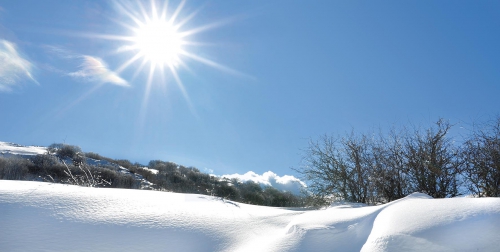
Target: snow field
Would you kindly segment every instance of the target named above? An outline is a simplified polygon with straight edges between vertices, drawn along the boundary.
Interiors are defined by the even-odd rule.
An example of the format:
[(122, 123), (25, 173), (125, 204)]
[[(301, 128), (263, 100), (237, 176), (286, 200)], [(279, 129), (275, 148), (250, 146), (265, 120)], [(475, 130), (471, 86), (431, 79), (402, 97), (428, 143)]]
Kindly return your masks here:
[(34, 146), (23, 146), (11, 143), (5, 142), (0, 141), (0, 156), (3, 155), (9, 156), (12, 155), (33, 155), (44, 154), (48, 151), (46, 147)]
[(0, 180), (0, 251), (361, 251), (497, 251), (500, 246), (500, 198), (471, 198), (431, 199), (425, 194), (413, 194), (403, 199), (382, 205), (361, 207), (337, 206), (322, 210), (305, 210), (276, 208), (249, 205), (222, 200), (210, 196), (127, 189), (91, 188), (41, 182)]

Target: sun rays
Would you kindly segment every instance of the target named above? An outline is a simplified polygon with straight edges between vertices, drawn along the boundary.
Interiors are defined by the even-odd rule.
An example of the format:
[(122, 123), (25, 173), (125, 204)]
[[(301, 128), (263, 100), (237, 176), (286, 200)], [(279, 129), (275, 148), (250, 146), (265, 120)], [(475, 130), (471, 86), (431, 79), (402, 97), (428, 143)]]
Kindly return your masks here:
[(142, 4), (137, 2), (140, 13), (134, 13), (129, 6), (118, 4), (118, 9), (128, 17), (132, 22), (132, 24), (120, 23), (125, 27), (132, 32), (132, 36), (122, 38), (132, 43), (121, 48), (121, 51), (131, 51), (136, 54), (119, 68), (123, 68), (131, 64), (135, 61), (141, 59), (150, 63), (150, 68), (157, 68), (168, 67), (172, 69), (176, 68), (180, 62), (180, 56), (183, 52), (183, 46), (187, 43), (184, 39), (185, 35), (181, 34), (180, 30), (185, 22), (180, 22), (176, 20), (185, 3), (184, 1), (180, 3), (172, 15), (167, 15), (168, 2), (165, 2), (162, 7), (158, 10), (156, 1), (152, 1), (149, 13)]
[(169, 5), (169, 1), (162, 1), (152, 0), (148, 2), (133, 1), (118, 1), (114, 3), (115, 7), (119, 14), (123, 15), (124, 19), (113, 20), (118, 24), (125, 28), (127, 34), (94, 34), (93, 37), (109, 40), (122, 41), (123, 45), (116, 49), (116, 53), (131, 56), (116, 68), (116, 72), (121, 73), (127, 70), (135, 69), (132, 77), (132, 81), (142, 72), (147, 73), (147, 80), (145, 81), (144, 94), (141, 112), (141, 118), (145, 117), (150, 95), (154, 87), (158, 87), (164, 89), (168, 86), (173, 84), (180, 90), (192, 113), (197, 115), (191, 102), (187, 90), (181, 79), (180, 69), (189, 67), (186, 60), (197, 62), (234, 75), (244, 75), (237, 71), (194, 53), (189, 48), (201, 44), (191, 40), (195, 34), (220, 26), (226, 22), (215, 22), (188, 29), (185, 27), (196, 16), (200, 9), (184, 15), (183, 11), (186, 4), (185, 0), (174, 6)]
[[(118, 0), (110, 2), (115, 14), (108, 16), (110, 21), (117, 27), (106, 32), (67, 32), (68, 35), (114, 42), (110, 44), (115, 48), (108, 48), (106, 58), (110, 57), (115, 59), (105, 59), (113, 65), (108, 70), (119, 78), (123, 78), (130, 86), (138, 86), (143, 90), (142, 101), (139, 112), (139, 131), (141, 131), (146, 121), (146, 116), (152, 95), (159, 92), (173, 96), (172, 90), (176, 89), (184, 99), (193, 116), (198, 117), (195, 107), (191, 101), (188, 90), (193, 87), (191, 82), (185, 84), (182, 80), (185, 73), (193, 73), (192, 64), (200, 64), (234, 76), (252, 79), (254, 78), (201, 55), (198, 47), (207, 45), (206, 41), (196, 40), (198, 34), (225, 25), (230, 24), (241, 17), (232, 17), (206, 22), (200, 25), (196, 25), (196, 18), (203, 8), (189, 8), (187, 0), (174, 1), (162, 0)], [(96, 91), (101, 85), (91, 91)], [(207, 43), (213, 46), (215, 43)]]
[[(170, 6), (168, 1), (159, 2), (156, 0), (151, 0), (148, 5), (138, 1), (117, 2), (115, 3), (117, 11), (125, 16), (129, 20), (121, 21), (114, 21), (129, 31), (129, 35), (103, 34), (99, 34), (90, 35), (102, 39), (123, 41), (125, 43), (115, 51), (118, 53), (128, 53), (131, 57), (123, 63), (117, 68), (116, 72), (120, 73), (133, 65), (139, 64), (134, 75), (134, 79), (148, 64), (150, 75), (158, 72), (162, 74), (170, 73), (178, 85), (182, 85), (178, 73), (180, 68), (187, 67), (185, 60), (188, 59), (234, 75), (250, 77), (245, 74), (198, 55), (189, 50), (188, 48), (202, 44), (198, 41), (193, 41), (189, 38), (199, 33), (227, 24), (233, 20), (229, 18), (222, 21), (218, 21), (189, 29), (185, 28), (186, 24), (195, 17), (200, 10), (199, 9), (187, 15), (183, 15), (183, 9), (186, 4), (185, 0), (181, 1), (177, 6)], [(153, 76), (149, 76), (149, 83)]]
[(159, 4), (154, 0), (152, 0), (149, 6), (145, 6), (140, 2), (117, 2), (116, 5), (117, 10), (128, 18), (127, 22), (117, 22), (130, 32), (130, 36), (115, 36), (111, 35), (109, 39), (117, 39), (122, 41), (126, 44), (117, 49), (117, 53), (128, 53), (131, 57), (117, 68), (117, 72), (121, 72), (134, 65), (136, 69), (132, 78), (136, 78), (143, 69), (149, 65), (148, 75), (146, 83), (140, 118), (144, 118), (149, 100), (156, 73), (159, 72), (162, 80), (155, 82), (161, 87), (166, 86), (165, 75), (165, 69), (173, 76), (173, 79), (182, 92), (185, 99), (191, 108), (190, 100), (184, 87), (178, 76), (178, 67), (184, 64), (181, 59), (181, 55), (186, 53), (185, 44), (187, 44), (186, 38), (189, 33), (181, 34), (182, 26), (188, 21), (179, 19), (179, 16), (185, 4), (184, 0), (169, 14), (168, 2), (164, 2), (163, 5)]

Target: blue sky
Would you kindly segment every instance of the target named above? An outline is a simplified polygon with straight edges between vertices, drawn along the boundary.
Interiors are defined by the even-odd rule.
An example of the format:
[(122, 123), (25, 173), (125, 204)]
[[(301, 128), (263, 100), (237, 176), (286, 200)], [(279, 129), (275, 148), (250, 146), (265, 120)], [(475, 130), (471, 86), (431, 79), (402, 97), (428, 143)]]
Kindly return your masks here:
[[(411, 123), (426, 126), (442, 117), (462, 126), (456, 130), (466, 129), (469, 124), (498, 114), (500, 87), (500, 3), (496, 1), (252, 1), (185, 1), (174, 23), (186, 21), (177, 31), (184, 34), (181, 53), (170, 67), (147, 53), (148, 49), (137, 46), (137, 24), (132, 16), (147, 24), (139, 10), (141, 5), (151, 19), (151, 1), (138, 2), (34, 0), (0, 1), (0, 140), (28, 145), (48, 145), (55, 142), (65, 142), (105, 156), (128, 159), (146, 164), (154, 158), (209, 170), (217, 174), (243, 173), (250, 171), (260, 174), (270, 170), (279, 175), (294, 174), (290, 167), (298, 167), (309, 140), (324, 134), (341, 134), (352, 129), (359, 132)], [(169, 1), (165, 19), (170, 18), (182, 3)], [(160, 11), (165, 2), (156, 0), (155, 5)], [(138, 60), (124, 67), (139, 52)], [(157, 67), (150, 76), (152, 64)]]

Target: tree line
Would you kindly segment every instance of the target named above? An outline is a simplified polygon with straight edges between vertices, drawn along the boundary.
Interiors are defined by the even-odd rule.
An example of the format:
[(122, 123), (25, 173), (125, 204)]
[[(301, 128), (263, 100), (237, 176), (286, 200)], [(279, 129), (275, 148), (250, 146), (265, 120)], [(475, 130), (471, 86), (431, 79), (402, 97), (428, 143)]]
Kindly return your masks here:
[(316, 141), (311, 141), (304, 153), (303, 164), (298, 168), (294, 168), (309, 184), (308, 189), (320, 205), (333, 198), (333, 199), (372, 204), (388, 202), (404, 197), (414, 192), (423, 192), (435, 198), (453, 197), (465, 194), (472, 194), (478, 197), (500, 197), (500, 116), (488, 123), (477, 125), (465, 136), (459, 138), (450, 136), (450, 130), (454, 126), (444, 119), (440, 119), (429, 128), (403, 127), (399, 129), (392, 129), (389, 133), (367, 134), (359, 134), (352, 132), (343, 136), (324, 135)]

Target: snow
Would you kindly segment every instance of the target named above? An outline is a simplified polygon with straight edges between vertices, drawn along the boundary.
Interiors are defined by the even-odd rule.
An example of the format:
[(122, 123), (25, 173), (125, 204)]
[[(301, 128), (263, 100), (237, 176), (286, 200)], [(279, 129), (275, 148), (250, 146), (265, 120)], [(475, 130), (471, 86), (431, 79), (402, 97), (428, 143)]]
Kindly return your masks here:
[(34, 155), (43, 154), (47, 153), (47, 149), (46, 147), (34, 146), (22, 146), (17, 144), (5, 142), (0, 142), (0, 155), (23, 155), (21, 156)]
[(433, 199), (424, 194), (413, 194), (405, 198), (380, 206), (339, 205), (320, 210), (289, 209), (247, 205), (202, 195), (139, 190), (103, 188), (91, 188), (42, 182), (0, 180), (0, 251), (361, 251), (497, 251), (500, 246), (500, 198), (467, 198)]
[(158, 174), (159, 172), (160, 171), (156, 169), (152, 169), (147, 167), (141, 167), (141, 169), (148, 171), (153, 174)]

